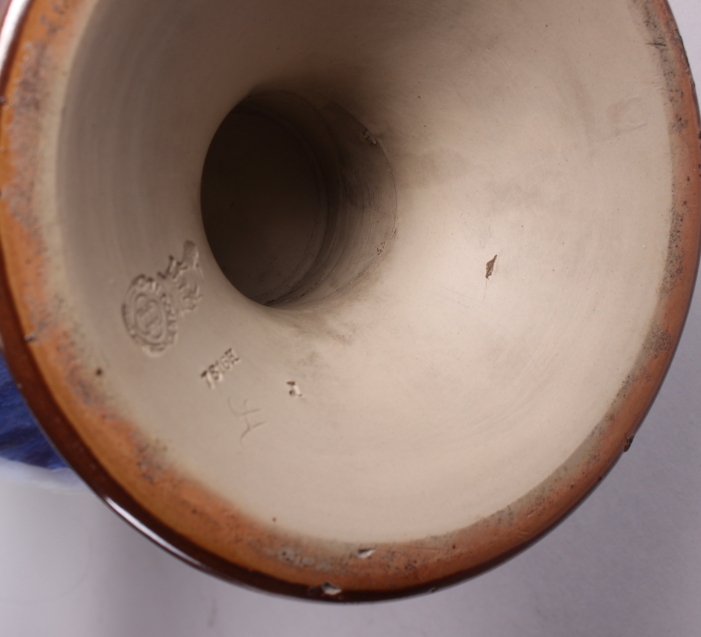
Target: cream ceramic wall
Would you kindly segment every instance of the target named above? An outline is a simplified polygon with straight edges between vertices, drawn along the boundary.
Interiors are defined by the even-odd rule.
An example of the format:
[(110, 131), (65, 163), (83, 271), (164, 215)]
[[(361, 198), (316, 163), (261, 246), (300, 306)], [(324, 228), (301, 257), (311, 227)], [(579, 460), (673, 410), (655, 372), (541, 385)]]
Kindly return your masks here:
[[(694, 636), (701, 631), (701, 464), (701, 288), (697, 294), (678, 353), (664, 387), (632, 447), (600, 488), (563, 524), (529, 551), (481, 578), (431, 596), (369, 606), (335, 607), (277, 598), (225, 584), (193, 570), (158, 549), (114, 515), (86, 490), (61, 484), (50, 487), (3, 474), (0, 483), (0, 634), (4, 637), (200, 637), (216, 636), (269, 637), (514, 637), (612, 636), (625, 637)], [(671, 0), (696, 77), (701, 77), (701, 0)]]

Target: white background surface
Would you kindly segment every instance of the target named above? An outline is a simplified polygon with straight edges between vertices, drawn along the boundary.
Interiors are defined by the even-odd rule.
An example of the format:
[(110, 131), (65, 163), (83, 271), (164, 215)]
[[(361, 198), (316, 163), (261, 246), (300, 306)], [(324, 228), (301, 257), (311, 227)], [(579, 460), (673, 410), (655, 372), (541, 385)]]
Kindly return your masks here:
[[(213, 579), (177, 561), (131, 529), (85, 489), (42, 485), (0, 474), (0, 636), (5, 637), (196, 637), (204, 636), (409, 637), (579, 637), (649, 637), (701, 635), (701, 291), (699, 287), (677, 356), (659, 397), (629, 451), (601, 486), (570, 518), (537, 545), (505, 565), (477, 579), (433, 595), (380, 604), (343, 607), (285, 599), (245, 590)], [(696, 78), (701, 77), (701, 0), (671, 0)]]

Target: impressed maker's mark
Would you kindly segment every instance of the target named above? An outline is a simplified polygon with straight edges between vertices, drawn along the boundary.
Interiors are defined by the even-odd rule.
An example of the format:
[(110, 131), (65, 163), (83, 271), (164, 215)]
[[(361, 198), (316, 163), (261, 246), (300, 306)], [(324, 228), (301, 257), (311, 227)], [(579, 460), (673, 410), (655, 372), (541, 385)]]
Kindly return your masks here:
[(199, 254), (195, 245), (189, 241), (185, 241), (182, 260), (178, 261), (171, 256), (167, 270), (152, 277), (141, 275), (133, 280), (126, 294), (122, 309), (122, 316), (128, 333), (145, 352), (151, 355), (159, 355), (176, 342), (179, 316), (196, 308), (202, 297), (203, 276), (199, 263)]
[(206, 382), (210, 389), (215, 389), (217, 383), (223, 382), (225, 374), (233, 368), (233, 366), (239, 363), (240, 359), (233, 349), (229, 347), (219, 359), (205, 369), (200, 375)]

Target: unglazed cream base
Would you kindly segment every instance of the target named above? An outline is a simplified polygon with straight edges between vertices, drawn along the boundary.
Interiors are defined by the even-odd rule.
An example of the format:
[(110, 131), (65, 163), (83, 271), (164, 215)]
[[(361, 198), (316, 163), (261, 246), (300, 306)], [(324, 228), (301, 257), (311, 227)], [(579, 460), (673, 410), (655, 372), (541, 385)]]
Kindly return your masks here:
[[(462, 528), (505, 507), (554, 473), (603, 418), (631, 370), (652, 322), (665, 269), (670, 221), (670, 162), (664, 99), (652, 86), (641, 87), (638, 77), (664, 79), (635, 9), (624, 2), (600, 3), (579, 7), (539, 2), (527, 4), (461, 3), (406, 7), (387, 38), (387, 19), (395, 4), (309, 3), (294, 13), (316, 16), (327, 28), (293, 18), (282, 4), (258, 12), (256, 4), (238, 3), (210, 10), (194, 5), (100, 3), (93, 14), (71, 66), (55, 163), (62, 252), (72, 305), (87, 333), (85, 343), (104, 371), (104, 383), (123, 411), (174, 465), (257, 518), (303, 534), (355, 542), (417, 539)], [(337, 298), (288, 308), (264, 308), (243, 298), (222, 275), (209, 250), (197, 205), (204, 156), (218, 123), (237, 102), (262, 86), (325, 94), (353, 112), (383, 147), (397, 184), (398, 214), (396, 236), (373, 272)], [(170, 257), (180, 258), (185, 240), (198, 247), (203, 278), (201, 304), (179, 321), (176, 345), (155, 359), (130, 340), (120, 315), (124, 296), (133, 278), (165, 271)], [(238, 362), (213, 386), (201, 375), (231, 349)], [(492, 275), (487, 279), (486, 264), (497, 256)]]
[[(599, 0), (582, 6), (545, 0), (518, 1), (360, 2), (356, 0), (226, 3), (74, 1), (60, 56), (29, 47), (17, 55), (27, 74), (36, 66), (52, 79), (38, 117), (18, 114), (8, 127), (19, 155), (22, 122), (37, 123), (32, 215), (23, 218), (21, 192), (3, 193), (12, 217), (40, 245), (48, 311), (28, 302), (18, 311), (41, 373), (57, 379), (65, 351), (48, 351), (47, 331), (59, 324), (72, 352), (62, 391), (55, 392), (65, 412), (99, 411), (101, 420), (73, 418), (76, 433), (111, 475), (144, 507), (161, 493), (159, 517), (187, 500), (199, 515), (193, 484), (234, 515), (278, 537), (324, 546), (347, 543), (369, 560), (376, 545), (428, 541), (488, 522), (566, 473), (613, 417), (614, 408), (639, 380), (642, 362), (670, 353), (674, 338), (657, 326), (682, 273), (676, 265), (681, 204), (674, 188), (681, 177), (668, 64), (645, 1)], [(209, 247), (201, 212), (201, 176), (212, 138), (227, 114), (248, 96), (292, 95), (320, 113), (342, 110), (351, 119), (347, 171), (335, 173), (347, 198), (348, 231), (329, 242), (327, 267), (306, 266), (316, 279), (290, 275), (291, 288), (257, 302), (233, 288)], [(213, 527), (175, 529), (196, 544), (236, 526), (227, 512)], [(325, 562), (281, 550), (274, 558), (323, 571)], [(133, 447), (140, 485), (120, 467), (120, 448)], [(314, 127), (302, 129), (310, 148), (322, 148)], [(246, 551), (267, 551), (231, 532), (232, 542), (248, 542)], [(332, 139), (338, 120), (323, 115)], [(21, 276), (13, 293), (23, 299)]]

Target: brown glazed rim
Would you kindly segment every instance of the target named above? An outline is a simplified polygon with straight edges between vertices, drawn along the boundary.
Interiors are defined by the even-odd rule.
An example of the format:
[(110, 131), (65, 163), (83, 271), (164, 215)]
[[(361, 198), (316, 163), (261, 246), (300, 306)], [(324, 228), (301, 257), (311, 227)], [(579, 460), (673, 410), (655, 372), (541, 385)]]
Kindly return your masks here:
[[(82, 365), (65, 321), (51, 320), (51, 296), (45, 285), (43, 254), (32, 189), (37, 171), (36, 157), (42, 99), (50, 83), (49, 59), (59, 59), (83, 0), (32, 0), (16, 28), (0, 79), (0, 326), (7, 362), (32, 411), (61, 455), (104, 501), (152, 540), (184, 561), (220, 578), (287, 595), (340, 602), (388, 599), (429, 591), (472, 577), (514, 556), (548, 532), (591, 492), (630, 444), (661, 385), (679, 341), (695, 282), (701, 238), (701, 151), (699, 147), (699, 117), (693, 82), (676, 24), (666, 0), (631, 0), (641, 8), (667, 83), (668, 115), (673, 164), (673, 209), (666, 270), (656, 315), (639, 357), (606, 416), (567, 461), (542, 484), (505, 509), (462, 530), (417, 542), (373, 545), (372, 557), (359, 559), (358, 547), (288, 535), (249, 519), (187, 477), (178, 474), (136, 432), (133, 426), (114, 417), (100, 393), (98, 381)], [(9, 0), (0, 0), (0, 14), (4, 16)], [(34, 65), (27, 62), (29, 50), (34, 51)]]

